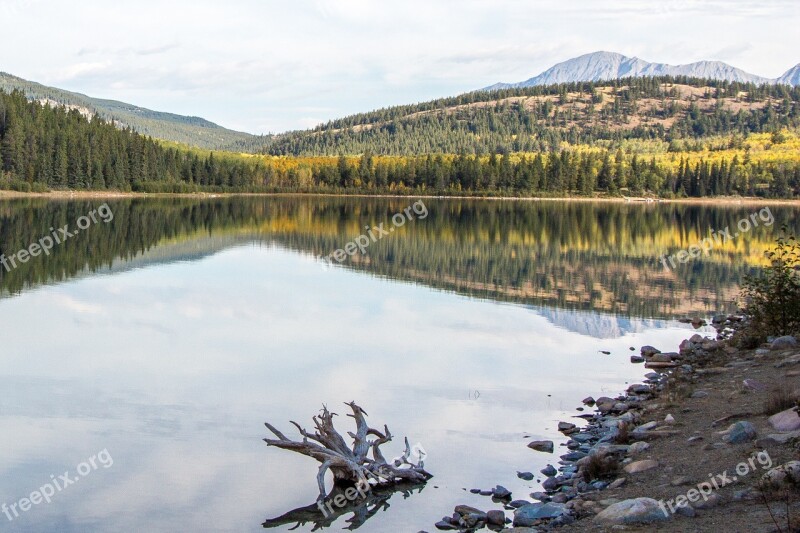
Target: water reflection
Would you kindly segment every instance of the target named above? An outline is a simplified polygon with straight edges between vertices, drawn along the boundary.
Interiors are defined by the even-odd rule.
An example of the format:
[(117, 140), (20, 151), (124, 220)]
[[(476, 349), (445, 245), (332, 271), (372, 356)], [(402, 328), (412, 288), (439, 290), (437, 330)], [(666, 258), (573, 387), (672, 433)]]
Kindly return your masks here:
[[(94, 227), (54, 252), (49, 261), (34, 261), (3, 276), (0, 318), (2, 329), (0, 416), (0, 503), (15, 502), (99, 450), (108, 449), (115, 466), (95, 473), (3, 527), (10, 531), (258, 531), (266, 519), (306, 506), (317, 495), (315, 461), (263, 445), (263, 421), (305, 420), (325, 404), (356, 400), (377, 420), (387, 421), (394, 432), (424, 446), (434, 478), (420, 495), (391, 498), (391, 508), (364, 521), (359, 531), (406, 531), (428, 529), (458, 503), (491, 509), (490, 501), (467, 491), (502, 483), (521, 497), (537, 489), (536, 483), (516, 479), (516, 471), (538, 471), (555, 458), (530, 452), (526, 439), (560, 439), (555, 423), (574, 415), (582, 397), (615, 394), (645, 371), (629, 363), (629, 347), (647, 344), (671, 348), (691, 331), (664, 317), (678, 309), (701, 309), (712, 304), (691, 297), (721, 287), (731, 291), (768, 235), (753, 234), (729, 266), (722, 257), (692, 266), (690, 278), (673, 277), (675, 303), (656, 287), (639, 287), (637, 264), (693, 233), (684, 226), (660, 230), (646, 221), (683, 213), (693, 225), (717, 227), (738, 216), (737, 210), (711, 213), (686, 207), (596, 207), (474, 202), (428, 202), (429, 218), (370, 247), (370, 260), (324, 272), (316, 259), (360, 233), (364, 224), (383, 221), (404, 201), (287, 198), (277, 199), (121, 201), (113, 203), (115, 222)], [(1, 203), (0, 243), (5, 251), (18, 249), (52, 225), (86, 212), (91, 203), (25, 201)], [(618, 279), (628, 279), (616, 299), (591, 298), (566, 272), (591, 273), (598, 291)], [(591, 234), (558, 227), (576, 220), (603, 228), (607, 237), (579, 245)], [(528, 293), (521, 288), (549, 267), (553, 282)], [(387, 449), (387, 457), (402, 452), (401, 442)], [(773, 209), (779, 221), (794, 211)], [(604, 310), (624, 307), (630, 316)], [(341, 528), (352, 512), (332, 525)]]
[[(595, 204), (586, 202), (499, 202), (428, 199), (429, 217), (417, 220), (370, 246), (366, 254), (347, 259), (347, 267), (399, 280), (412, 281), (473, 296), (559, 308), (580, 309), (639, 317), (671, 317), (700, 309), (712, 312), (731, 305), (743, 276), (764, 261), (763, 254), (781, 223), (796, 224), (797, 208), (772, 206), (776, 221), (771, 227), (760, 227), (732, 242), (716, 247), (710, 255), (673, 270), (665, 270), (658, 258), (697, 243), (712, 230), (730, 227), (756, 210), (753, 206)], [(39, 256), (9, 273), (0, 267), (0, 292), (15, 294), (29, 287), (104, 270), (115, 272), (139, 266), (197, 259), (246, 242), (277, 245), (316, 256), (326, 256), (365, 231), (364, 227), (385, 223), (410, 203), (407, 199), (308, 198), (304, 197), (250, 198), (126, 200), (109, 203), (115, 215), (114, 223), (97, 225), (54, 250), (50, 257)], [(48, 234), (48, 228), (69, 224), (101, 203), (96, 201), (47, 202), (40, 199), (0, 202), (0, 252), (10, 254)]]

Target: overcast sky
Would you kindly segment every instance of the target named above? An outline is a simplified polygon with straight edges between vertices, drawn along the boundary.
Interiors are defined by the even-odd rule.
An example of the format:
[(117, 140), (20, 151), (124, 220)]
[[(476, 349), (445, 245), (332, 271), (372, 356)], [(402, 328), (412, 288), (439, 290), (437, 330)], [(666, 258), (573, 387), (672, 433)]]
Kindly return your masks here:
[(522, 81), (563, 60), (597, 50), (614, 51), (651, 61), (677, 64), (706, 59), (721, 60), (758, 75), (776, 77), (800, 61), (800, 1), (796, 0), (579, 0), (289, 0), (285, 1), (219, 0), (110, 2), (106, 0), (0, 0), (0, 24), (3, 44), (0, 48), (0, 70), (31, 80), (99, 97), (115, 99), (162, 111), (201, 116), (225, 126), (255, 133), (276, 132), (306, 127), (355, 112), (457, 94), (498, 82)]

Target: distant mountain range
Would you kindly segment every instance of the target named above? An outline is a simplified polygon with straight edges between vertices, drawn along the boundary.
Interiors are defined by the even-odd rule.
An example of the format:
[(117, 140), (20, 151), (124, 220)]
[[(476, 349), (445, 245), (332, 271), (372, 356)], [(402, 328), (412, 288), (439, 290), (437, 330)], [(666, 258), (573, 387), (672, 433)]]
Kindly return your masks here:
[(603, 81), (631, 77), (680, 76), (749, 83), (800, 85), (800, 64), (796, 65), (779, 78), (771, 79), (751, 74), (720, 61), (703, 61), (682, 65), (671, 65), (659, 63), (651, 63), (635, 57), (628, 57), (617, 53), (601, 51), (583, 55), (558, 64), (528, 80), (516, 83), (497, 83), (482, 90), (493, 90), (519, 88), (575, 82)]
[(255, 151), (261, 148), (265, 142), (265, 138), (247, 133), (230, 130), (202, 118), (185, 116), (169, 113), (156, 111), (117, 101), (94, 98), (81, 94), (43, 85), (20, 78), (0, 71), (0, 91), (10, 92), (14, 90), (22, 91), (30, 99), (53, 105), (63, 105), (71, 109), (76, 109), (82, 114), (88, 117), (98, 115), (106, 120), (112, 120), (122, 127), (130, 127), (139, 133), (163, 140), (172, 141), (210, 150)]

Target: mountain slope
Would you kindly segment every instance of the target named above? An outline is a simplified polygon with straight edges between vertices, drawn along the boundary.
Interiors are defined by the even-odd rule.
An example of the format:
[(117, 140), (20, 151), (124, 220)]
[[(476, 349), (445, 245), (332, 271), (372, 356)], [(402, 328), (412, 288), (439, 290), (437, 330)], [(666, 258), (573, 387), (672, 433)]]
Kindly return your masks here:
[(800, 85), (800, 64), (793, 67), (784, 74), (778, 79), (778, 83), (796, 86)]
[(98, 115), (106, 120), (113, 121), (121, 127), (129, 127), (141, 134), (164, 140), (177, 142), (211, 150), (255, 151), (264, 144), (265, 138), (246, 133), (230, 130), (199, 117), (190, 117), (169, 113), (155, 111), (118, 101), (99, 99), (29, 81), (0, 71), (0, 91), (10, 92), (16, 90), (22, 91), (29, 100), (35, 100), (52, 105), (64, 105), (71, 109), (76, 109), (87, 117)]
[[(635, 57), (631, 58), (617, 53), (601, 51), (583, 55), (557, 64), (544, 72), (523, 82), (513, 83), (499, 83), (485, 88), (484, 90), (492, 90), (529, 87), (565, 83), (593, 81), (602, 81), (630, 77), (681, 76), (745, 83), (791, 83), (787, 81), (774, 80), (751, 74), (722, 62), (716, 61), (703, 61), (682, 65), (671, 65), (659, 63), (651, 63)], [(795, 78), (794, 85), (799, 81)]]
[(277, 135), (265, 149), (271, 155), (320, 155), (359, 154), (400, 155), (440, 153), (543, 152), (560, 150), (564, 143), (613, 146), (636, 139), (645, 142), (656, 141), (667, 143), (720, 135), (759, 133), (800, 127), (800, 119), (793, 110), (800, 100), (800, 88), (781, 85), (757, 85), (694, 78), (657, 76), (627, 78), (622, 82), (600, 81), (470, 92), (459, 96), (353, 115), (323, 124), (311, 130)]

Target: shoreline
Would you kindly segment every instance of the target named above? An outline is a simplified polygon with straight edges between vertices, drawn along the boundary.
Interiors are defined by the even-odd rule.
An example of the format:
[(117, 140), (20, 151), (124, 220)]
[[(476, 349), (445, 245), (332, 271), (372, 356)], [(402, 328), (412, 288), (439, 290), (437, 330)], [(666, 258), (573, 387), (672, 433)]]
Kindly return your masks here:
[(771, 205), (800, 206), (800, 199), (780, 199), (749, 197), (715, 197), (693, 198), (655, 199), (648, 201), (641, 198), (609, 197), (590, 198), (586, 197), (534, 197), (500, 196), (494, 197), (458, 195), (405, 194), (401, 195), (356, 193), (350, 194), (314, 192), (260, 193), (234, 192), (154, 193), (119, 191), (53, 191), (41, 193), (0, 190), (0, 200), (35, 198), (50, 200), (171, 198), (190, 198), (203, 199), (245, 197), (276, 197), (360, 198), (403, 199), (409, 198), (451, 200), (486, 201), (551, 202), (578, 203), (615, 203), (646, 206), (664, 204), (708, 205), (727, 206)]
[[(535, 453), (552, 454), (550, 465), (534, 477), (544, 479), (541, 491), (525, 495), (496, 494), (492, 502), (501, 505), (514, 533), (610, 531), (623, 530), (645, 533), (656, 530), (709, 533), (732, 529), (731, 524), (745, 524), (751, 533), (772, 533), (787, 523), (787, 512), (795, 524), (800, 520), (800, 501), (795, 497), (788, 502), (786, 479), (800, 486), (800, 479), (785, 473), (795, 466), (800, 438), (800, 418), (794, 408), (783, 405), (764, 411), (774, 401), (776, 385), (796, 387), (791, 396), (800, 395), (800, 341), (785, 336), (755, 348), (738, 348), (729, 339), (714, 338), (697, 333), (681, 343), (677, 352), (663, 353), (650, 345), (631, 356), (631, 364), (644, 364), (649, 371), (642, 383), (633, 383), (618, 397), (586, 398), (576, 417), (586, 423), (559, 422), (559, 431), (568, 439), (563, 449), (549, 441), (532, 441), (528, 446)], [(436, 528), (466, 531), (454, 519), (459, 516), (468, 523), (479, 513), (489, 519), (489, 513), (468, 506), (458, 506), (452, 520), (445, 516)], [(730, 316), (713, 324), (718, 333), (738, 322), (738, 317)]]

